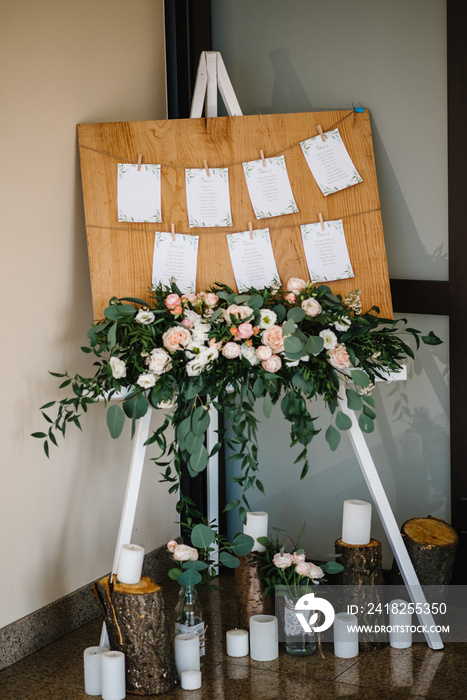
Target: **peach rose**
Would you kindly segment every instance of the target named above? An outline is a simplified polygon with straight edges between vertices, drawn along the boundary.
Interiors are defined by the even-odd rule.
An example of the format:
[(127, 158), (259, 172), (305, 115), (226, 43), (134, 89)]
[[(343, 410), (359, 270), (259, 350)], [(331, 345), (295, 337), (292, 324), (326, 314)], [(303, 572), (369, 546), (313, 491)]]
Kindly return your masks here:
[(322, 569), (318, 566), (312, 563), (309, 563), (310, 570), (308, 574), (309, 578), (316, 579), (320, 578), (324, 576), (324, 573)]
[(336, 347), (328, 351), (328, 361), (331, 365), (333, 367), (337, 369), (341, 369), (350, 367), (351, 365), (350, 359), (344, 344), (337, 344)]
[(288, 280), (286, 287), (288, 292), (290, 292), (296, 295), (298, 294), (305, 288), (306, 284), (305, 280), (298, 278), (293, 277)]
[(277, 325), (273, 325), (268, 328), (262, 332), (261, 336), (263, 344), (271, 348), (272, 352), (276, 354), (284, 350), (284, 338), (282, 332), (282, 328)]
[(274, 565), (278, 568), (282, 569), (287, 568), (292, 565), (293, 561), (292, 555), (288, 553), (281, 554), (280, 551), (274, 555), (273, 560)]
[(173, 294), (169, 294), (165, 300), (165, 305), (166, 305), (168, 309), (174, 309), (181, 304), (181, 299), (179, 295), (174, 293)]
[(296, 302), (296, 298), (294, 294), (292, 293), (286, 294), (284, 298), (288, 303), (293, 304)]
[(175, 540), (172, 540), (168, 542), (167, 547), (168, 551), (172, 553), (173, 553), (178, 544), (179, 543)]
[(200, 292), (200, 296), (208, 307), (212, 307), (216, 306), (219, 300), (219, 298), (215, 293), (209, 292), (208, 293), (204, 292)]
[(271, 357), (261, 362), (263, 369), (271, 373), (276, 373), (281, 368), (282, 364), (281, 358), (277, 355), (272, 355)]
[(256, 350), (256, 357), (261, 361), (267, 360), (272, 356), (272, 352), (271, 348), (265, 345), (260, 345)]
[(306, 557), (305, 553), (299, 554), (298, 555), (295, 551), (293, 554), (293, 559), (294, 563), (305, 562)]
[(181, 544), (177, 544), (174, 549), (173, 554), (174, 559), (178, 561), (194, 561), (198, 560), (198, 551), (190, 546)]
[(183, 326), (190, 329), (193, 328), (193, 322), (188, 318), (184, 318), (181, 322)]
[(252, 324), (248, 322), (242, 322), (238, 327), (238, 338), (244, 340), (242, 339), (247, 339), (251, 337), (254, 333)]
[(311, 565), (309, 562), (303, 561), (299, 561), (301, 562), (296, 563), (295, 570), (296, 573), (301, 576), (308, 576), (310, 575)]
[(227, 342), (222, 349), (222, 355), (228, 359), (233, 359), (239, 357), (241, 353), (240, 345), (234, 342)]
[(301, 306), (305, 312), (309, 316), (314, 317), (320, 314), (322, 310), (322, 308), (318, 301), (315, 298), (311, 297), (310, 298), (303, 300)]
[(230, 305), (224, 312), (224, 316), (225, 320), (229, 323), (231, 322), (231, 315), (238, 319), (244, 320), (248, 318), (254, 314), (253, 309), (247, 306), (243, 305)]
[(180, 326), (175, 326), (170, 328), (163, 334), (162, 338), (163, 344), (168, 351), (173, 353), (186, 347), (191, 340), (191, 333), (187, 328)]

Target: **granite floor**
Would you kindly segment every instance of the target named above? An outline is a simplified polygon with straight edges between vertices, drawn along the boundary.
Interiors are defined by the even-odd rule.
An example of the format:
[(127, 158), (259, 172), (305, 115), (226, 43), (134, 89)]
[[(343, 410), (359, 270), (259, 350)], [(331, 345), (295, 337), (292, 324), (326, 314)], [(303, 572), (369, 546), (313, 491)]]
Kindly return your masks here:
[[(396, 700), (407, 698), (460, 699), (467, 697), (467, 644), (451, 644), (441, 651), (432, 651), (424, 644), (414, 644), (410, 649), (396, 650), (386, 646), (347, 660), (334, 657), (331, 645), (323, 645), (322, 652), (307, 658), (294, 658), (287, 655), (282, 648), (278, 659), (272, 662), (255, 662), (248, 658), (227, 658), (224, 649), (225, 632), (238, 624), (231, 577), (222, 578), (222, 590), (210, 594), (203, 604), (207, 625), (207, 653), (202, 667), (203, 679), (202, 689), (197, 691), (184, 691), (178, 688), (162, 697), (191, 700), (252, 698), (261, 700), (315, 698), (322, 700), (349, 697), (361, 699)], [(82, 700), (92, 697), (85, 694), (82, 656), (85, 648), (99, 643), (101, 620), (97, 619), (65, 637), (0, 672), (0, 700)], [(172, 615), (176, 600), (177, 590), (169, 585), (166, 594), (167, 612)], [(126, 698), (142, 697), (128, 694)]]

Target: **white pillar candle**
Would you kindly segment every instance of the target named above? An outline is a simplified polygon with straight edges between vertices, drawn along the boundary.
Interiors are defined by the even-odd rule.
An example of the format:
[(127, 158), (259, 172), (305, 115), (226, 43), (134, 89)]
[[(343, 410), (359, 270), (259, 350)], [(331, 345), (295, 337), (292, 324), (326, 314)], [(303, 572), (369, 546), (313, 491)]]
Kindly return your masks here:
[(276, 659), (279, 653), (278, 636), (278, 621), (275, 616), (267, 615), (255, 615), (250, 617), (250, 655), (253, 660), (264, 661), (268, 661)]
[(360, 500), (344, 500), (343, 513), (342, 542), (353, 545), (364, 545), (369, 543), (371, 538), (371, 512), (372, 508), (370, 503)]
[(122, 546), (120, 551), (117, 570), (117, 578), (119, 582), (127, 584), (138, 584), (140, 581), (144, 558), (145, 551), (143, 547), (135, 544), (127, 544)]
[(357, 616), (352, 614), (342, 612), (336, 614), (333, 626), (334, 642), (334, 653), (337, 658), (352, 658), (358, 655), (359, 651), (358, 638), (358, 630), (350, 628), (358, 624)]
[(116, 651), (109, 651), (101, 654), (102, 688), (102, 700), (124, 700), (126, 696), (125, 665), (125, 656), (122, 652)]
[(200, 670), (200, 660), (199, 639), (199, 635), (191, 633), (185, 633), (175, 636), (175, 661), (178, 675), (181, 679), (181, 673), (186, 670)]
[(246, 523), (243, 527), (243, 533), (252, 537), (255, 541), (252, 551), (258, 551), (260, 552), (265, 551), (265, 547), (257, 542), (258, 537), (268, 537), (268, 514), (265, 512), (246, 512)]
[(401, 599), (395, 599), (390, 602), (389, 606), (389, 624), (391, 628), (389, 635), (390, 646), (397, 649), (402, 649), (411, 647), (412, 643), (412, 633), (410, 628), (412, 623), (412, 614), (408, 612), (409, 604), (405, 601)]
[(227, 655), (233, 657), (240, 657), (247, 656), (249, 652), (249, 636), (247, 630), (239, 629), (233, 629), (226, 632), (226, 641)]
[(101, 695), (102, 689), (101, 660), (101, 654), (109, 650), (109, 646), (93, 646), (85, 649), (83, 653), (84, 669), (85, 693), (89, 695)]
[(201, 671), (191, 669), (182, 671), (181, 676), (181, 685), (182, 689), (189, 690), (195, 690), (201, 688), (202, 678)]

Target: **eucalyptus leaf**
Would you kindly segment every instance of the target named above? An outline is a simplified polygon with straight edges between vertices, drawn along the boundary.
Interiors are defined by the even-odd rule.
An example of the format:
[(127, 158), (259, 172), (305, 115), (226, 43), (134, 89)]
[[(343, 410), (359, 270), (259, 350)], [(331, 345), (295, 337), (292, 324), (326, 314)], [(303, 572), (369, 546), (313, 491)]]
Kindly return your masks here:
[(195, 474), (199, 473), (205, 469), (207, 465), (209, 457), (208, 452), (204, 444), (203, 443), (197, 451), (190, 455), (188, 462), (190, 468)]
[(349, 410), (361, 410), (363, 403), (361, 396), (359, 396), (355, 390), (348, 388), (346, 390), (347, 403)]
[(115, 439), (119, 437), (123, 429), (125, 421), (125, 414), (122, 408), (119, 404), (113, 404), (108, 408), (107, 415), (107, 424), (111, 437)]
[(300, 307), (291, 307), (287, 313), (287, 319), (292, 321), (298, 324), (302, 321), (305, 316), (305, 310)]
[(202, 523), (195, 525), (191, 533), (191, 541), (193, 546), (200, 549), (206, 549), (214, 542), (215, 538), (215, 531)]
[(252, 551), (254, 544), (254, 540), (251, 536), (244, 534), (238, 534), (234, 539), (231, 545), (232, 552), (237, 556), (244, 556), (248, 554)]
[(194, 586), (198, 584), (202, 581), (202, 575), (194, 569), (190, 568), (182, 572), (177, 581), (181, 586), (187, 587), (190, 586)]
[(302, 342), (296, 337), (292, 336), (290, 337), (286, 337), (284, 341), (284, 351), (286, 355), (293, 354), (298, 354), (301, 356), (305, 354), (303, 349)]
[(316, 336), (310, 336), (307, 341), (306, 346), (306, 352), (311, 355), (316, 356), (321, 352), (324, 346), (324, 341), (322, 337)]
[(331, 424), (327, 429), (325, 434), (325, 438), (328, 443), (331, 450), (334, 451), (336, 450), (341, 440), (341, 436), (339, 431)]
[(354, 369), (350, 371), (351, 377), (355, 384), (364, 388), (368, 386), (370, 382), (370, 379), (367, 373), (358, 369)]
[(352, 427), (352, 422), (351, 418), (341, 411), (338, 411), (336, 415), (336, 425), (339, 430), (346, 431)]
[(191, 419), (191, 428), (193, 433), (198, 436), (203, 435), (206, 431), (208, 427), (210, 422), (210, 418), (208, 410), (203, 406), (199, 406), (193, 413)]
[(219, 555), (219, 560), (221, 564), (229, 568), (237, 568), (240, 563), (239, 559), (228, 552), (221, 551)]

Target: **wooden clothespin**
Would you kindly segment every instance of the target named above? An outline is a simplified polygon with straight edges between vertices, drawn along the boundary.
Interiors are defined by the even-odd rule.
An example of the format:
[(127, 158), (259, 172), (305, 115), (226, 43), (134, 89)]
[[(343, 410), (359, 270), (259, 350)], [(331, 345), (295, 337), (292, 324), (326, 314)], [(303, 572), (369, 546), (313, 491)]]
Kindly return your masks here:
[(324, 231), (325, 229), (325, 227), (322, 213), (320, 212), (318, 215), (319, 219), (320, 227), (321, 225), (321, 230)]
[(260, 150), (260, 158), (262, 162), (262, 166), (265, 168), (267, 164), (266, 163), (266, 159), (265, 159), (263, 150)]
[(252, 222), (248, 222), (248, 228), (250, 236), (250, 240), (253, 240), (253, 233)]
[(138, 154), (137, 169), (138, 173), (141, 170), (142, 158), (143, 157), (142, 154)]
[(175, 242), (175, 226), (172, 222), (171, 226), (172, 242)]
[(207, 160), (203, 160), (203, 164), (207, 177), (210, 177), (210, 171), (208, 167)]
[(317, 125), (316, 130), (317, 128), (318, 133), (321, 137), (321, 139), (324, 143), (326, 141), (321, 125)]

